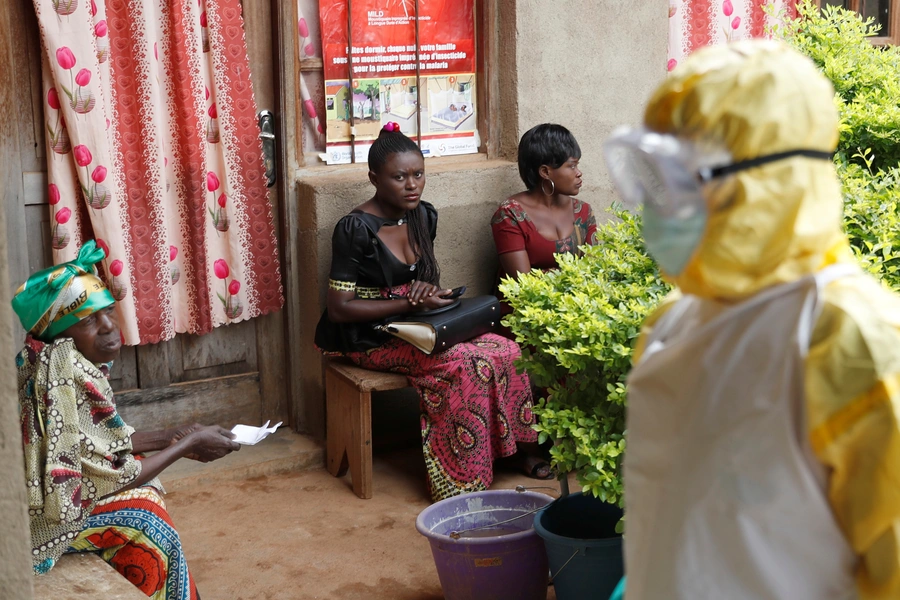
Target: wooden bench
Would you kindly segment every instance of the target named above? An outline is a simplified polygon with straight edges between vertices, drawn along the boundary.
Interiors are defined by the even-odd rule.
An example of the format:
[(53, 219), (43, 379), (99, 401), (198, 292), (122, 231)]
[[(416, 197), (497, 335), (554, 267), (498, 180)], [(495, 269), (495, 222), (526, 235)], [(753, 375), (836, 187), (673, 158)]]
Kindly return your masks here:
[(327, 440), (326, 447), (327, 471), (338, 478), (350, 470), (353, 490), (359, 498), (368, 499), (373, 496), (372, 475), (372, 431), (371, 392), (389, 391), (409, 387), (407, 377), (401, 374), (372, 371), (339, 362), (329, 362), (326, 368)]
[(115, 570), (95, 553), (65, 554), (48, 573), (34, 578), (34, 589), (33, 596), (35, 600), (147, 600), (146, 596), (127, 579)]

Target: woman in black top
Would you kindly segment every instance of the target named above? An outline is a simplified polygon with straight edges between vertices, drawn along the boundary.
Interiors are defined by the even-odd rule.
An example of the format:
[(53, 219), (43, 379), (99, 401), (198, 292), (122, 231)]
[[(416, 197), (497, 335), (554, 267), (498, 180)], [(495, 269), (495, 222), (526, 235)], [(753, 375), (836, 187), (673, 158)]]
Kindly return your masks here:
[[(516, 343), (490, 333), (429, 356), (418, 349), (372, 327), (388, 317), (439, 308), (453, 302), (443, 297), (451, 291), (439, 286), (440, 273), (433, 249), (438, 214), (431, 204), (419, 200), (425, 184), (424, 159), (418, 147), (393, 124), (387, 124), (369, 150), (369, 179), (376, 189), (374, 196), (339, 221), (333, 235), (333, 255), (326, 309), (316, 330), (316, 344), (326, 355), (340, 355), (367, 369), (405, 373), (420, 395), (422, 412), (422, 437), (430, 490), (435, 501), (462, 493), (486, 489), (493, 480), (493, 460), (516, 454), (523, 465), (532, 465), (536, 477), (550, 474), (533, 451), (537, 435), (533, 429), (532, 398), (528, 377), (517, 374), (513, 362), (521, 354)], [(518, 444), (527, 444), (528, 452), (518, 452)]]

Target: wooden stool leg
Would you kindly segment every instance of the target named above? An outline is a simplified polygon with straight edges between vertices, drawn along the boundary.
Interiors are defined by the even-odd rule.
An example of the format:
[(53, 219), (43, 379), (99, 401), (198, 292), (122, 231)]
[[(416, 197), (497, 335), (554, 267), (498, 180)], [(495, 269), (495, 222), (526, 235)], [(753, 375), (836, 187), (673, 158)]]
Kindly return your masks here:
[(352, 429), (347, 449), (354, 491), (359, 498), (368, 499), (373, 496), (372, 468), (373, 462), (372, 455), (371, 392), (360, 392), (354, 389), (357, 399), (352, 404), (347, 420)]
[(348, 404), (355, 403), (357, 393), (355, 388), (339, 376), (327, 369), (326, 374), (327, 430), (326, 453), (326, 466), (329, 473), (336, 477), (340, 477), (346, 474), (349, 465), (347, 458), (347, 447), (351, 440), (350, 422), (346, 419), (350, 411)]

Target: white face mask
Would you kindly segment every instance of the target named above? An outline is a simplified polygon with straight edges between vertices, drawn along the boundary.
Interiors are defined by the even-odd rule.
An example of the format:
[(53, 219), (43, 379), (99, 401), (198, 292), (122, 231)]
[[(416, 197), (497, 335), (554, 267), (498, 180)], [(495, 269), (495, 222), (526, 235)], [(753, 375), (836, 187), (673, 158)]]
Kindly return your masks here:
[(642, 232), (647, 250), (658, 264), (663, 272), (669, 275), (676, 276), (682, 272), (697, 249), (704, 236), (707, 220), (707, 213), (705, 209), (693, 212), (686, 217), (670, 216), (661, 215), (653, 205), (649, 204), (644, 207)]
[(806, 149), (794, 149), (733, 162), (731, 155), (722, 145), (707, 141), (690, 141), (668, 134), (662, 134), (642, 129), (620, 128), (604, 142), (603, 151), (609, 173), (625, 205), (632, 208), (654, 205), (659, 216), (675, 217), (679, 215), (683, 218), (695, 211), (705, 210), (703, 187), (710, 182), (736, 173), (795, 156), (824, 160), (831, 160), (833, 153)]
[(631, 208), (643, 207), (643, 234), (647, 249), (665, 273), (675, 276), (683, 271), (703, 239), (708, 219), (708, 210), (703, 187), (712, 182), (739, 172), (795, 156), (830, 161), (832, 153), (807, 149), (796, 149), (733, 162), (730, 152), (716, 143), (688, 141), (673, 135), (656, 133), (645, 129), (619, 128), (604, 144), (604, 157), (611, 177), (625, 205)]

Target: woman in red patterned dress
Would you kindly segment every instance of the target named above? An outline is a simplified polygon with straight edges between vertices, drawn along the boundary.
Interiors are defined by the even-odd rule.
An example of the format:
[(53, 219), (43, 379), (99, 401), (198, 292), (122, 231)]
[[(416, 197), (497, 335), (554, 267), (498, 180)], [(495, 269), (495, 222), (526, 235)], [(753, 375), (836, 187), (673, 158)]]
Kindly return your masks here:
[[(518, 164), (520, 176), (528, 189), (503, 201), (494, 214), (491, 223), (493, 236), (499, 257), (500, 266), (494, 293), (501, 301), (501, 314), (506, 315), (512, 311), (497, 287), (502, 278), (509, 276), (514, 278), (533, 269), (548, 270), (557, 267), (556, 254), (578, 253), (580, 246), (596, 244), (596, 222), (590, 206), (576, 198), (582, 185), (582, 173), (579, 168), (581, 150), (575, 138), (567, 128), (556, 124), (542, 124), (532, 128), (522, 136), (518, 150)], [(531, 471), (541, 478), (550, 478), (548, 463), (538, 459), (531, 462)], [(512, 341), (516, 338), (507, 327), (501, 325), (497, 332)], [(539, 451), (534, 449), (531, 456), (538, 455)]]
[[(528, 189), (503, 201), (494, 214), (491, 224), (500, 263), (499, 279), (535, 269), (548, 270), (557, 267), (555, 254), (579, 252), (579, 246), (596, 244), (596, 222), (590, 206), (576, 198), (582, 185), (582, 173), (579, 168), (581, 150), (571, 132), (561, 125), (541, 124), (526, 132), (521, 139), (518, 150), (519, 174)], [(504, 302), (502, 314), (509, 314), (510, 308)], [(504, 328), (503, 333), (511, 338), (510, 332)]]
[(440, 288), (438, 266), (433, 249), (438, 213), (432, 205), (420, 199), (425, 185), (424, 159), (417, 145), (389, 123), (369, 150), (369, 178), (375, 189), (374, 196), (341, 219), (335, 228), (327, 306), (316, 331), (315, 345), (327, 355), (344, 357), (364, 368), (405, 374), (420, 396), (423, 447), (431, 496), (436, 501), (459, 494), (487, 489), (492, 482), (494, 460), (515, 455), (524, 463), (530, 458), (520, 445), (537, 441), (533, 425), (531, 386), (526, 375), (516, 373), (514, 362), (521, 353), (516, 343), (494, 334), (483, 335), (429, 356), (409, 344), (372, 327), (388, 317), (443, 307), (453, 301), (442, 297), (452, 290)]

